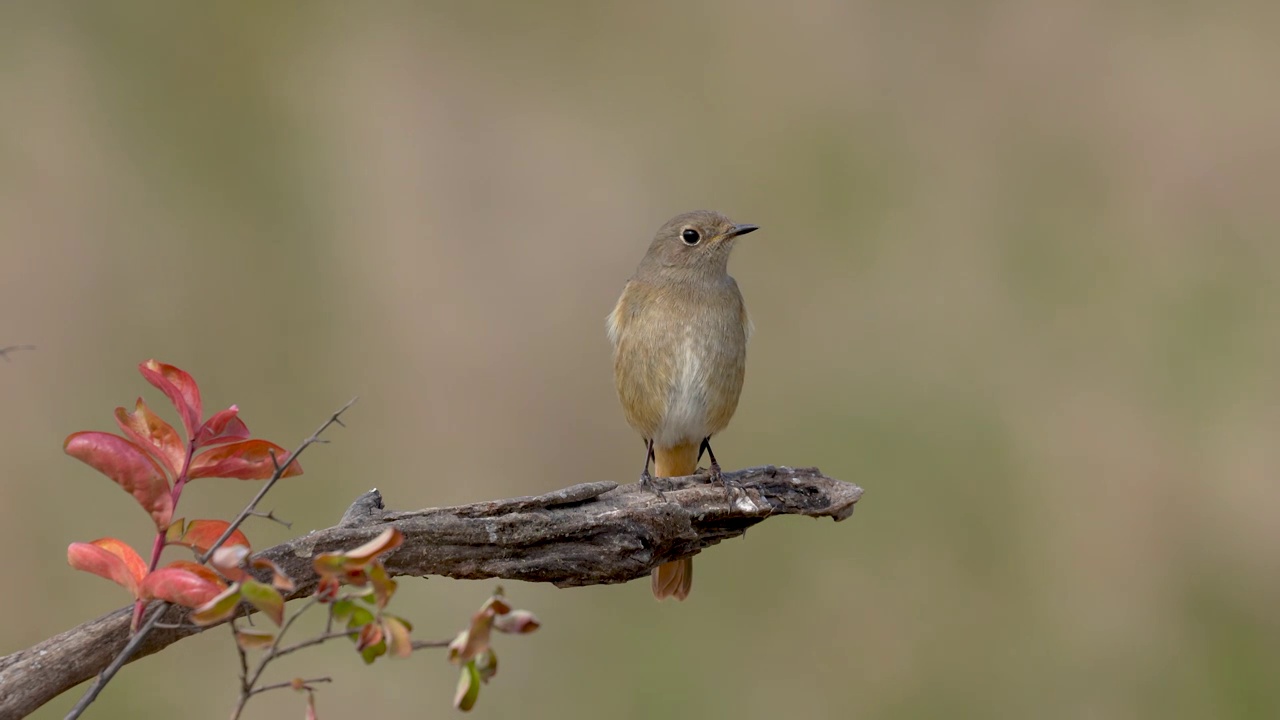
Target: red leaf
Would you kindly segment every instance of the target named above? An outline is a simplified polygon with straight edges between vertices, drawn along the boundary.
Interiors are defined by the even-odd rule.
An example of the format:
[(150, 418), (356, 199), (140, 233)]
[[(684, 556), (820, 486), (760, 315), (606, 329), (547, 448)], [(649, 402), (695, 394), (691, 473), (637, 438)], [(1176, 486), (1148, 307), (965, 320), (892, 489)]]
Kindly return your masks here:
[(147, 381), (165, 394), (173, 404), (182, 419), (188, 438), (194, 438), (202, 415), (202, 405), (199, 388), (193, 378), (186, 372), (174, 366), (160, 363), (152, 359), (139, 365), (139, 370)]
[[(221, 520), (212, 520), (198, 519), (190, 522), (178, 540), (170, 541), (174, 544), (190, 547), (200, 554), (206, 553), (229, 526), (228, 522)], [(249, 548), (250, 544), (245, 535), (237, 528), (220, 547), (227, 547), (239, 545)]]
[(142, 580), (147, 574), (147, 565), (139, 555), (128, 545), (114, 538), (101, 538), (90, 543), (76, 542), (68, 546), (68, 562), (75, 569), (92, 573), (113, 581), (128, 590), (135, 598), (139, 597), (139, 590)]
[(159, 531), (164, 532), (170, 523), (173, 506), (168, 482), (162, 469), (141, 447), (121, 437), (104, 432), (89, 431), (74, 433), (67, 438), (64, 444), (64, 451), (104, 474), (132, 495), (151, 515)]
[(243, 422), (238, 418), (238, 407), (234, 405), (213, 415), (200, 427), (195, 436), (195, 446), (200, 447), (208, 447), (248, 439), (250, 435), (249, 431)]
[(209, 567), (189, 560), (177, 560), (169, 562), (166, 567), (173, 568), (184, 569), (194, 574), (199, 576), (221, 588), (225, 588), (226, 584), (216, 571)]
[(204, 577), (184, 568), (166, 567), (155, 570), (147, 576), (142, 585), (142, 591), (145, 597), (161, 599), (190, 608), (197, 608), (220, 595), (224, 588)]
[(294, 590), (297, 586), (294, 582), (276, 563), (265, 557), (256, 557), (250, 563), (252, 567), (260, 569), (270, 569), (272, 572), (272, 586), (278, 590), (289, 592)]
[(122, 407), (117, 407), (115, 413), (117, 422), (122, 431), (137, 444), (151, 451), (154, 456), (163, 462), (173, 478), (178, 478), (186, 458), (186, 449), (176, 430), (148, 407), (142, 398), (138, 398), (134, 413), (129, 413)]
[(355, 649), (361, 651), (382, 641), (384, 636), (383, 628), (377, 623), (369, 623), (360, 629)]
[(341, 587), (339, 580), (335, 577), (329, 576), (322, 576), (315, 593), (317, 600), (322, 603), (329, 603), (336, 599)]
[[(253, 439), (216, 447), (197, 456), (192, 462), (189, 473), (189, 478), (214, 477), (253, 480), (270, 478), (275, 471), (277, 461), (283, 465), (287, 460), (289, 453), (279, 446), (265, 440)], [(288, 466), (281, 477), (288, 477), (302, 474), (302, 467), (294, 460)]]

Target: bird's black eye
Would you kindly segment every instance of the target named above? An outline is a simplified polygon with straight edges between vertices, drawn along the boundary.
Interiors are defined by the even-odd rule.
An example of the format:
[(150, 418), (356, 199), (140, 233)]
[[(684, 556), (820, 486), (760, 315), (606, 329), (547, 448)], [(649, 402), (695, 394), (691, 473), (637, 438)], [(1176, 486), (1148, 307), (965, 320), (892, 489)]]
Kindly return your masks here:
[(686, 229), (680, 234), (683, 240), (688, 246), (696, 245), (700, 241), (701, 237), (697, 230), (691, 229)]

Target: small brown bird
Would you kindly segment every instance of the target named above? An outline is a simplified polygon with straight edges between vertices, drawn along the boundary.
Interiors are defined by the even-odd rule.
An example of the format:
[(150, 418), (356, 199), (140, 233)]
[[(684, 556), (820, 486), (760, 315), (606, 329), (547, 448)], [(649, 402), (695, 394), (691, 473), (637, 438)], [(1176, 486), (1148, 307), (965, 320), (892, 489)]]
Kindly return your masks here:
[[(695, 211), (672, 218), (659, 229), (644, 258), (626, 285), (606, 325), (613, 346), (615, 385), (628, 423), (645, 438), (646, 456), (640, 484), (653, 488), (648, 466), (651, 458), (658, 478), (694, 475), (703, 450), (709, 454), (713, 481), (725, 482), (708, 440), (727, 426), (736, 409), (744, 380), (746, 348), (752, 328), (738, 284), (727, 272), (728, 259), (736, 238), (758, 229), (756, 225), (738, 224), (713, 211)], [(651, 573), (654, 597), (686, 599), (692, 584), (692, 558), (685, 558), (661, 565)]]

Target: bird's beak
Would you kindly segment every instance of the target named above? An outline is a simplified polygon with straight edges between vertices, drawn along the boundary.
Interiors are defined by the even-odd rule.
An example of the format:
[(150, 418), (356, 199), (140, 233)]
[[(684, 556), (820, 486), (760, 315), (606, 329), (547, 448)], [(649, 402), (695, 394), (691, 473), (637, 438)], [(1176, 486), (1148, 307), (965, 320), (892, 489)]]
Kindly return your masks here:
[(733, 238), (753, 232), (759, 228), (759, 226), (750, 224), (739, 224), (734, 226), (728, 235), (728, 237)]

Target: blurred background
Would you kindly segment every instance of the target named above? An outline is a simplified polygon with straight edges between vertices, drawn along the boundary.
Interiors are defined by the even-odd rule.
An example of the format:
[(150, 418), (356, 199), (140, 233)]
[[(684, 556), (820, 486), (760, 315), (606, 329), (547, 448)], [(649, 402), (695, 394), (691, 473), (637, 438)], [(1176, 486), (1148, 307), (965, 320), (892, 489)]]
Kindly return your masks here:
[[(124, 591), (64, 564), (67, 544), (113, 534), (146, 548), (148, 520), (125, 493), (60, 450), (71, 431), (114, 428), (112, 409), (142, 396), (165, 407), (135, 368), (152, 356), (193, 373), (211, 411), (236, 402), (253, 433), (291, 448), (353, 395), (361, 398), (346, 420), (267, 501), (293, 530), (261, 521), (247, 528), (257, 547), (333, 523), (356, 495), (376, 485), (399, 510), (537, 493), (585, 480), (633, 481), (642, 449), (617, 407), (603, 321), (658, 225), (680, 211), (709, 207), (764, 228), (739, 244), (731, 265), (757, 326), (739, 413), (715, 446), (724, 465), (809, 464), (867, 489), (849, 522), (779, 519), (698, 556), (695, 590), (686, 604), (654, 603), (647, 582), (568, 590), (506, 582), (507, 595), (545, 623), (535, 636), (497, 638), (502, 671), (480, 696), (477, 718), (825, 717), (1258, 718), (1280, 715), (1280, 483), (1280, 325), (1280, 105), (1276, 3), (1067, 2), (719, 2), (545, 3), (4, 3), (0, 15), (0, 344), (36, 344), (0, 365), (0, 545), (12, 548), (0, 653), (12, 652), (126, 603)], [(366, 667), (337, 642), (283, 661), (271, 677), (334, 675), (318, 696), (321, 716), (448, 717), (457, 673), (438, 652)], [(234, 701), (237, 665), (228, 635), (210, 632), (125, 668), (90, 716), (225, 718)], [(451, 638), (496, 583), (408, 580), (396, 602), (422, 638)], [(203, 480), (185, 493), (180, 515), (228, 517), (255, 492), (255, 484)], [(253, 701), (248, 717), (302, 716), (302, 698), (286, 692)], [(83, 687), (35, 714), (61, 718)]]

